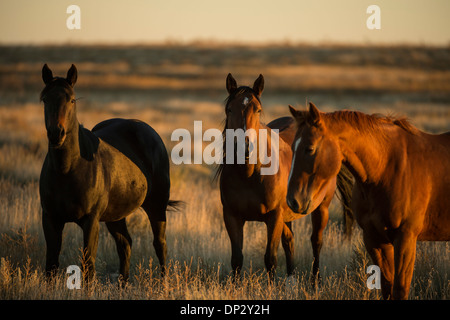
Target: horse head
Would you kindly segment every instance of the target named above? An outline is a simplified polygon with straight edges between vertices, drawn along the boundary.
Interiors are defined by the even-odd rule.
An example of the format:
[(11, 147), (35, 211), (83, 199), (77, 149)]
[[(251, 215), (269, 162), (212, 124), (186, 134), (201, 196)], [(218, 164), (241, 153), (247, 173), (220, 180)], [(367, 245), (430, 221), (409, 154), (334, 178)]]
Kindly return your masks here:
[(290, 106), (290, 110), (297, 123), (297, 130), (294, 142), (292, 145), (293, 157), (288, 183), (288, 190), (286, 200), (292, 211), (303, 214), (309, 214), (322, 202), (328, 189), (329, 185), (338, 174), (340, 170), (343, 157), (337, 140), (329, 134), (320, 112), (314, 104), (310, 102), (309, 111), (302, 111), (296, 110)]
[(66, 78), (58, 77), (53, 77), (53, 73), (46, 63), (42, 70), (42, 76), (45, 86), (40, 96), (40, 100), (44, 102), (45, 124), (50, 147), (58, 148), (63, 145), (67, 135), (77, 124), (76, 117), (76, 105), (75, 94), (73, 87), (77, 79), (77, 68), (72, 64), (71, 68), (68, 70)]

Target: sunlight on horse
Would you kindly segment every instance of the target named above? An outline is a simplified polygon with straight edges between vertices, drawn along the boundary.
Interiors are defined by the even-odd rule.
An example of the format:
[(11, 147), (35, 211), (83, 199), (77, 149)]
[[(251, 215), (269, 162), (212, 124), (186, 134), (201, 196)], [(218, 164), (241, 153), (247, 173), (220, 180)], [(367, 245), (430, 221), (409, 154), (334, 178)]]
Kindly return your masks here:
[(95, 260), (98, 244), (99, 221), (104, 221), (109, 231), (115, 240), (120, 261), (120, 272), (122, 280), (128, 281), (132, 241), (127, 229), (125, 218), (141, 206), (147, 212), (154, 235), (153, 243), (163, 271), (166, 260), (166, 207), (179, 204), (169, 200), (170, 184), (168, 155), (163, 142), (157, 133), (147, 124), (138, 120), (110, 119), (97, 124), (91, 131), (79, 124), (76, 113), (76, 101), (73, 87), (77, 79), (77, 69), (73, 64), (67, 74), (66, 78), (54, 77), (46, 63), (42, 70), (42, 76), (45, 86), (41, 94), (41, 99), (44, 103), (45, 123), (48, 139), (48, 152), (43, 165), (40, 178), (40, 195), (43, 212), (42, 221), (47, 248), (46, 259), (46, 271), (49, 276), (58, 268), (64, 224), (68, 222), (76, 222), (83, 230), (85, 263), (88, 280), (93, 279), (95, 268)]
[(434, 135), (425, 133), (417, 129), (404, 119), (371, 115), (353, 111), (339, 111), (332, 113), (322, 113), (311, 102), (308, 111), (297, 111), (291, 107), (290, 110), (298, 125), (296, 139), (301, 139), (296, 150), (296, 160), (293, 164), (293, 180), (297, 184), (289, 189), (289, 197), (295, 198), (301, 208), (305, 208), (325, 191), (320, 189), (330, 180), (335, 179), (343, 162), (355, 177), (352, 201), (354, 215), (363, 232), (364, 243), (374, 263), (380, 267), (382, 291), (384, 299), (407, 299), (413, 274), (417, 240), (446, 241), (450, 240), (450, 198), (447, 193), (450, 188), (450, 133)]
[[(291, 275), (294, 271), (294, 238), (291, 227), (291, 222), (304, 216), (296, 211), (291, 210), (286, 202), (287, 184), (292, 158), (291, 146), (295, 133), (295, 121), (290, 117), (283, 117), (274, 120), (267, 125), (261, 123), (260, 118), (262, 107), (260, 98), (264, 87), (264, 79), (262, 75), (257, 78), (252, 88), (244, 86), (238, 87), (233, 75), (229, 74), (226, 80), (226, 86), (229, 96), (226, 100), (225, 112), (226, 116), (224, 132), (228, 129), (254, 129), (258, 135), (260, 129), (267, 129), (268, 137), (273, 134), (272, 129), (279, 129), (279, 171), (273, 175), (261, 175), (261, 159), (257, 159), (256, 164), (249, 162), (247, 157), (244, 164), (228, 164), (224, 160), (217, 173), (220, 178), (220, 190), (225, 224), (231, 243), (232, 254), (231, 259), (232, 268), (238, 275), (243, 266), (243, 229), (246, 221), (263, 221), (267, 227), (267, 245), (264, 260), (267, 271), (273, 276), (277, 263), (277, 252), (280, 239), (286, 256), (287, 275)], [(314, 257), (313, 278), (318, 277), (319, 267), (319, 255), (322, 244), (323, 231), (328, 221), (328, 208), (336, 190), (336, 179), (328, 185), (326, 195), (321, 202), (311, 209), (313, 229), (311, 239)], [(348, 216), (349, 198), (344, 193), (345, 188), (341, 188), (343, 207)], [(337, 186), (352, 183), (342, 175), (338, 175), (337, 180), (342, 180)], [(249, 154), (249, 142), (245, 141), (246, 156)], [(270, 149), (270, 139), (267, 139), (267, 149)], [(352, 219), (347, 219), (350, 224)]]

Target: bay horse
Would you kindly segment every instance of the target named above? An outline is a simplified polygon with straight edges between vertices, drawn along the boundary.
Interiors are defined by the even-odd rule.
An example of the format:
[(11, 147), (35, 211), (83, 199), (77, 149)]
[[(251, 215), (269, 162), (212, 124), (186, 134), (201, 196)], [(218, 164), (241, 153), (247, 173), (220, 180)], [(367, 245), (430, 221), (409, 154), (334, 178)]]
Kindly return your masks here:
[(322, 188), (335, 178), (343, 163), (349, 168), (355, 179), (352, 200), (353, 212), (358, 223), (362, 227), (365, 246), (374, 263), (380, 267), (383, 299), (407, 299), (413, 273), (417, 241), (450, 241), (450, 198), (448, 194), (450, 187), (450, 132), (434, 135), (420, 131), (404, 119), (365, 114), (357, 111), (339, 111), (331, 113), (321, 113), (314, 104), (310, 103), (308, 111), (290, 110), (298, 125), (292, 179), (288, 189), (288, 197), (295, 198), (301, 211), (306, 210), (311, 203), (320, 201), (326, 191)]
[(41, 171), (39, 188), (42, 210), (42, 223), (47, 247), (46, 256), (46, 274), (50, 277), (59, 266), (59, 257), (62, 241), (62, 234), (65, 223), (74, 221), (83, 229), (84, 250), (87, 280), (91, 280), (95, 272), (95, 260), (98, 244), (99, 222), (105, 222), (108, 230), (115, 240), (120, 261), (120, 280), (125, 282), (129, 276), (130, 261), (132, 240), (128, 232), (125, 218), (141, 206), (149, 217), (154, 237), (153, 243), (163, 274), (167, 251), (165, 236), (167, 206), (176, 206), (178, 201), (169, 201), (170, 183), (168, 153), (158, 133), (147, 124), (138, 120), (110, 119), (97, 124), (91, 131), (83, 127), (77, 120), (75, 93), (73, 88), (77, 80), (77, 70), (73, 63), (67, 74), (67, 78), (55, 77), (46, 63), (42, 70), (42, 76), (45, 86), (39, 98), (44, 103), (45, 123), (48, 139), (48, 151)]
[[(262, 107), (260, 97), (264, 87), (264, 79), (261, 74), (255, 81), (252, 88), (245, 86), (238, 87), (236, 81), (230, 73), (226, 80), (226, 88), (229, 95), (226, 101), (225, 112), (226, 116), (224, 132), (224, 158), (216, 173), (216, 177), (220, 177), (219, 183), (224, 222), (231, 242), (231, 264), (235, 275), (239, 275), (243, 262), (243, 229), (246, 221), (263, 221), (267, 227), (267, 244), (264, 260), (267, 271), (272, 279), (277, 263), (277, 253), (280, 240), (285, 251), (287, 274), (292, 275), (294, 268), (294, 237), (291, 226), (292, 221), (302, 217), (290, 209), (286, 203), (287, 183), (290, 170), (292, 155), (291, 146), (295, 133), (295, 120), (291, 117), (283, 117), (274, 120), (267, 125), (260, 122)], [(267, 175), (261, 175), (263, 165), (260, 158), (253, 164), (248, 161), (249, 145), (247, 140), (245, 144), (246, 158), (244, 164), (226, 164), (226, 139), (225, 132), (229, 129), (241, 129), (245, 131), (254, 128), (259, 142), (259, 129), (267, 129), (267, 150), (271, 150), (271, 135), (277, 135), (273, 129), (279, 129), (279, 169), (275, 174)], [(327, 195), (312, 213), (312, 233), (311, 240), (314, 258), (312, 279), (317, 278), (319, 270), (319, 255), (322, 244), (322, 234), (328, 220), (328, 208), (336, 189), (336, 178), (328, 186)], [(343, 187), (353, 182), (341, 174), (337, 177), (340, 182), (341, 201), (344, 205), (344, 212), (348, 216), (347, 223), (351, 223), (353, 218), (349, 211), (350, 195), (343, 190), (351, 189)]]

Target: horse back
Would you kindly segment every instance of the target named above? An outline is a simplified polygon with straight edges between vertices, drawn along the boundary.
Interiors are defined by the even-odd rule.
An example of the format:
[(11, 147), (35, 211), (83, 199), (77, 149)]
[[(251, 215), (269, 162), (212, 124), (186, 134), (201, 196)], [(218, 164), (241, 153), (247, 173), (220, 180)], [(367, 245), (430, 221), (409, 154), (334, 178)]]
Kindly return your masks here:
[(297, 125), (292, 117), (282, 117), (274, 120), (267, 125), (270, 129), (278, 129), (281, 140), (279, 146), (279, 170), (277, 176), (286, 178), (286, 186), (287, 184), (287, 178), (290, 170), (292, 159), (292, 155), (291, 146), (294, 141), (297, 129)]
[(291, 117), (282, 117), (274, 120), (270, 122), (267, 126), (272, 129), (278, 129), (279, 131), (279, 136), (290, 146), (293, 142), (295, 137), (296, 131), (296, 125), (294, 119)]
[(132, 161), (142, 171), (146, 178), (150, 189), (150, 183), (154, 183), (156, 179), (160, 183), (170, 184), (168, 155), (162, 140), (155, 130), (147, 124), (139, 120), (123, 119), (116, 118), (101, 122), (94, 127), (92, 131), (95, 135), (119, 151)]

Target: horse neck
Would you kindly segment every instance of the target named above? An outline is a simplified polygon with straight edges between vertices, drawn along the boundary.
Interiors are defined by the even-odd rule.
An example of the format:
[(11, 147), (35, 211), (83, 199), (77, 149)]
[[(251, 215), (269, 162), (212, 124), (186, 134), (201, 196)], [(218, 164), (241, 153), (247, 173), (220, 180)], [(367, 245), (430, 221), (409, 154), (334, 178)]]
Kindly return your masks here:
[[(392, 156), (395, 151), (392, 140), (396, 136), (394, 132), (383, 132), (381, 128), (365, 130), (360, 130), (349, 124), (346, 123), (342, 125), (327, 126), (327, 129), (331, 131), (338, 139), (340, 147), (343, 157), (343, 161), (350, 170), (357, 180), (363, 183), (378, 183), (384, 176), (385, 171)], [(397, 130), (393, 126), (390, 130)], [(392, 133), (392, 139), (390, 136)]]
[[(289, 146), (278, 136), (276, 140), (278, 142), (278, 146), (274, 146), (276, 154), (276, 155), (272, 154), (272, 135), (276, 135), (275, 131), (274, 131), (269, 127), (263, 123), (259, 122), (257, 128), (254, 128), (257, 134), (258, 145), (257, 146), (257, 162), (254, 166), (254, 172), (260, 174), (261, 168), (263, 164), (260, 158), (261, 153), (267, 156), (271, 156), (271, 161), (274, 161), (274, 156), (278, 157), (278, 164), (281, 160), (281, 154), (285, 149), (290, 150), (290, 146)], [(260, 139), (262, 139), (260, 134), (260, 129), (266, 130), (267, 135), (266, 136), (266, 143), (262, 143)], [(261, 151), (260, 150), (260, 146), (266, 149)], [(272, 163), (269, 164), (272, 165)]]
[(259, 130), (265, 126), (262, 123), (258, 122), (256, 127), (252, 129), (254, 129), (255, 130), (257, 138), (257, 147), (255, 150), (257, 152), (257, 163), (255, 164), (246, 163), (245, 166), (246, 167), (245, 171), (248, 172), (249, 172), (249, 170), (253, 172), (253, 175), (258, 174), (256, 175), (260, 175), (261, 162), (259, 158), (259, 144), (260, 145), (259, 141), (260, 137), (259, 134)]
[[(258, 141), (257, 142), (257, 164), (250, 164), (250, 163), (238, 165), (232, 165), (234, 164), (227, 165), (225, 157), (223, 159), (224, 163), (219, 166), (219, 168), (217, 172), (217, 176), (222, 176), (223, 168), (226, 166), (233, 170), (238, 170), (242, 174), (246, 174), (247, 178), (254, 177), (259, 177), (261, 176), (260, 172), (262, 164), (259, 158), (259, 129), (267, 129), (267, 143), (265, 144), (266, 150), (264, 150), (268, 156), (267, 150), (271, 150), (272, 146), (271, 141), (271, 135), (276, 134), (271, 128), (260, 122), (258, 122), (257, 127), (253, 128), (256, 132)], [(290, 150), (290, 146), (282, 139), (278, 136), (279, 149), (280, 153), (278, 156), (278, 161), (281, 162), (281, 151)], [(225, 151), (226, 146), (225, 139), (223, 147)], [(224, 133), (228, 129), (225, 125)], [(291, 156), (289, 154), (289, 159)], [(249, 171), (251, 173), (249, 176)]]
[[(260, 127), (258, 129), (258, 140), (259, 138), (259, 129), (263, 129), (267, 130), (267, 150), (271, 150), (272, 145), (272, 141), (271, 136), (277, 134), (276, 132), (266, 125), (262, 123), (259, 123)], [(290, 151), (291, 150), (290, 145), (287, 144), (284, 140), (279, 137), (279, 132), (278, 135), (278, 148), (280, 153), (286, 149)]]
[(80, 135), (80, 125), (75, 117), (72, 128), (67, 134), (66, 138), (62, 146), (58, 148), (49, 147), (48, 156), (49, 154), (49, 159), (54, 169), (58, 172), (64, 174), (68, 173), (80, 157), (80, 147), (79, 143)]

